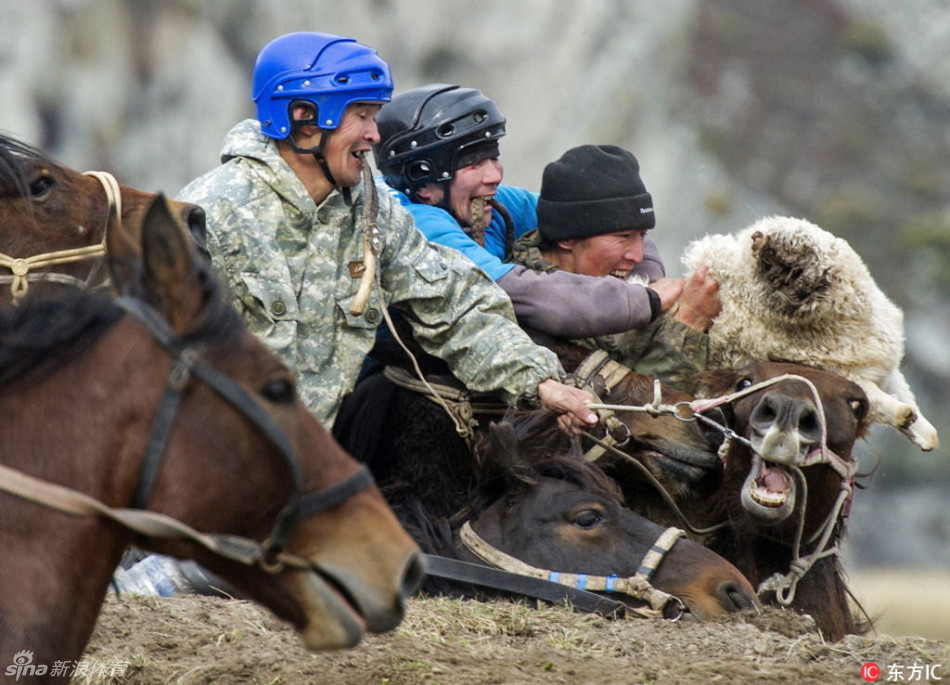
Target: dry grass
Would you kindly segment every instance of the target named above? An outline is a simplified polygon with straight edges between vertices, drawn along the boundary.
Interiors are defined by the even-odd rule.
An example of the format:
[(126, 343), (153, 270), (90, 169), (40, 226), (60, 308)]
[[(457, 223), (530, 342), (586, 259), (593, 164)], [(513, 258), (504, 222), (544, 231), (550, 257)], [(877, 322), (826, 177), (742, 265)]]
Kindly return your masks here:
[(404, 623), (392, 634), (367, 636), (355, 650), (314, 654), (304, 651), (290, 629), (251, 603), (193, 596), (164, 599), (134, 598), (107, 601), (86, 657), (106, 662), (123, 661), (130, 664), (123, 675), (105, 680), (79, 680), (84, 683), (156, 684), (304, 683), (403, 685), (561, 683), (597, 683), (770, 682), (800, 685), (822, 682), (856, 682), (860, 666), (867, 661), (889, 664), (928, 663), (950, 668), (950, 645), (917, 637), (850, 637), (834, 645), (825, 642), (810, 619), (776, 609), (703, 624), (635, 619), (610, 620), (549, 606), (535, 608), (523, 604), (470, 602), (441, 598), (413, 598)]

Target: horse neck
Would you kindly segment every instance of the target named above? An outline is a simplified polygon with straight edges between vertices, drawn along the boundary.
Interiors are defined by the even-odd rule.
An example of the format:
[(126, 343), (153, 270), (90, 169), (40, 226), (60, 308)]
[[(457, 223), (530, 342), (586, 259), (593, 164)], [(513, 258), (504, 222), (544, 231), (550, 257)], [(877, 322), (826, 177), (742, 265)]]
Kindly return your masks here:
[[(139, 463), (133, 456), (143, 453), (147, 423), (157, 401), (151, 392), (142, 393), (135, 373), (118, 362), (128, 350), (110, 346), (88, 349), (84, 357), (54, 374), (19, 389), (5, 388), (0, 393), (0, 452), (4, 464), (37, 478), (75, 489), (110, 506), (129, 506)], [(78, 658), (93, 628), (107, 586), (129, 538), (122, 530), (98, 518), (69, 515), (6, 493), (0, 494), (0, 549), (6, 550), (0, 561), (0, 655), (24, 650), (33, 651), (35, 665)]]
[(128, 541), (128, 537), (97, 519), (77, 519), (69, 515), (40, 510), (34, 505), (8, 505), (9, 497), (5, 497), (0, 513), (5, 525), (0, 534), (0, 545), (7, 551), (0, 562), (2, 567), (3, 587), (0, 593), (0, 653), (10, 655), (22, 650), (34, 652), (33, 664), (52, 667), (55, 661), (73, 661), (80, 657), (93, 629), (112, 574)]
[[(835, 641), (839, 640), (846, 634), (865, 632), (865, 628), (854, 617), (841, 567), (836, 554), (817, 560), (798, 582), (791, 607), (800, 613), (811, 615), (826, 638)], [(792, 547), (787, 543), (770, 539), (752, 529), (728, 527), (710, 537), (706, 545), (734, 564), (755, 588), (775, 574), (787, 575), (790, 571), (794, 556)], [(841, 536), (839, 527), (832, 536), (830, 545), (838, 544)], [(813, 546), (805, 546), (801, 553), (803, 557), (812, 551)]]

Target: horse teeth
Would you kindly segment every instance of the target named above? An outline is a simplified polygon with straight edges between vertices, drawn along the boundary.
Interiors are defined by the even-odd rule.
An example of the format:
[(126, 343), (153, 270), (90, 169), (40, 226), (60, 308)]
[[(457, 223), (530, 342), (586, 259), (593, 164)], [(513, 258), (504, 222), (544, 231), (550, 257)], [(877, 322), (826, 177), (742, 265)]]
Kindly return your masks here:
[(787, 500), (787, 492), (773, 492), (766, 489), (757, 487), (753, 484), (750, 488), (750, 494), (753, 500), (762, 505), (768, 507), (778, 507), (784, 504)]

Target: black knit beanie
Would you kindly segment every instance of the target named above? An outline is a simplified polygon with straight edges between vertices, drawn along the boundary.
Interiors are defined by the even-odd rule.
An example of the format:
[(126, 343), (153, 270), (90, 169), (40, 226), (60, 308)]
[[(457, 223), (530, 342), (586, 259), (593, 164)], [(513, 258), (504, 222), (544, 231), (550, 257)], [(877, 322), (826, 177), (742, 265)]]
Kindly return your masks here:
[(638, 163), (633, 154), (622, 148), (610, 145), (583, 145), (569, 150), (558, 160), (545, 166), (537, 210), (540, 235), (547, 242), (594, 236), (618, 231), (650, 229), (655, 226), (653, 202), (640, 177)]

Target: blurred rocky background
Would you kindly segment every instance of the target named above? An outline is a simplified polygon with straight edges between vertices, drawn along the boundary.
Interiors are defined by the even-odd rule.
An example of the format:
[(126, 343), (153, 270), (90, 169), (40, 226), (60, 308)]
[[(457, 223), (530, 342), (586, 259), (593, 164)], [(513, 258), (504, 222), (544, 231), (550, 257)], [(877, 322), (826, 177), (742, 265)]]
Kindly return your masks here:
[(950, 2), (946, 0), (664, 0), (483, 0), (479, 3), (381, 0), (0, 0), (0, 128), (48, 151), (70, 167), (109, 170), (130, 186), (174, 194), (189, 180), (216, 164), (221, 139), (234, 122), (253, 113), (248, 94), (252, 66), (259, 47), (282, 32), (316, 30), (352, 36), (378, 49), (392, 66), (398, 90), (436, 81), (476, 86), (497, 100), (510, 125), (502, 147), (508, 182), (537, 190), (544, 165), (579, 143), (614, 143), (634, 151), (658, 211), (656, 234), (671, 275), (681, 275), (678, 256), (688, 241), (709, 232), (733, 232), (770, 213), (802, 216), (847, 239), (864, 258), (881, 286), (906, 312), (907, 354), (903, 367), (925, 412), (942, 433), (944, 448), (924, 455), (896, 433), (878, 429), (862, 448), (863, 469), (877, 469), (868, 489), (857, 492), (848, 551), (856, 564), (925, 564), (950, 567), (950, 249)]

